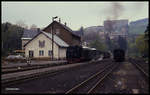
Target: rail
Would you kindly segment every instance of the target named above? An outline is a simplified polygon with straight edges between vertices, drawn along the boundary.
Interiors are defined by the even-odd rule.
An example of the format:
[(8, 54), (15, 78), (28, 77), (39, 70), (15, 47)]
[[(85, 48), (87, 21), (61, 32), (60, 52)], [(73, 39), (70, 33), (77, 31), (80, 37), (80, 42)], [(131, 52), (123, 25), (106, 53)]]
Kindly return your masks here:
[[(56, 74), (65, 72), (70, 70), (71, 69), (72, 70), (82, 66), (88, 66), (86, 65), (91, 64), (92, 66), (91, 62), (88, 63), (82, 63), (81, 65), (79, 64), (74, 64), (74, 66), (68, 67), (65, 68), (67, 69), (62, 68), (58, 70), (57, 69), (50, 71), (52, 70), (48, 71), (50, 70), (47, 70), (43, 72), (37, 72), (32, 74), (32, 73), (28, 75), (22, 75), (18, 77), (14, 77), (6, 79), (4, 79), (1, 81), (2, 83), (3, 88), (5, 86), (11, 85), (22, 82), (29, 80), (31, 80), (35, 79), (45, 76), (57, 75)], [(95, 63), (96, 65), (96, 62)]]
[(137, 64), (134, 60), (134, 63), (132, 60), (131, 64), (132, 62), (143, 74), (147, 77), (149, 77), (149, 74), (146, 72), (144, 70), (139, 64), (138, 66), (138, 62)]
[(117, 64), (114, 65), (114, 63), (111, 64), (110, 64), (104, 67), (105, 68), (101, 70), (96, 73), (89, 78), (78, 84), (69, 90), (64, 94), (67, 94), (77, 92), (83, 89), (82, 88), (82, 87), (86, 87), (84, 89), (88, 86), (85, 86), (92, 81), (92, 80), (98, 78), (96, 77), (100, 76), (100, 73), (101, 75), (104, 71), (108, 70), (109, 67), (111, 69), (105, 74), (103, 74), (105, 75), (101, 77), (97, 83), (96, 81), (96, 84), (89, 89), (87, 89), (89, 90), (84, 93), (90, 93), (96, 88), (99, 83), (100, 85), (100, 82), (102, 82), (114, 69), (115, 68), (119, 65)]

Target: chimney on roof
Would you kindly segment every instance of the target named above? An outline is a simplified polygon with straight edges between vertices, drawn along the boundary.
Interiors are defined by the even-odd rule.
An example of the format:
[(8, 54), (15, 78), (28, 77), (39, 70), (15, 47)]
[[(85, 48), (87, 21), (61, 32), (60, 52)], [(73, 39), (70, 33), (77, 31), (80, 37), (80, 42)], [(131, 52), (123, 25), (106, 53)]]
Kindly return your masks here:
[(65, 21), (64, 25), (65, 23), (65, 27), (67, 23)]
[(59, 23), (61, 23), (61, 18), (59, 18)]

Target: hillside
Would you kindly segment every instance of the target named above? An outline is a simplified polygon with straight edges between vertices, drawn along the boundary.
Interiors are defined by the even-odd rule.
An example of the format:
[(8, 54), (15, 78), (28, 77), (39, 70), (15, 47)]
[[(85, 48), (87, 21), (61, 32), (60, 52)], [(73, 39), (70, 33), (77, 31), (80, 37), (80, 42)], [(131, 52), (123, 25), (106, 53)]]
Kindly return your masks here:
[(136, 26), (147, 25), (148, 23), (148, 18), (144, 18), (146, 19), (135, 20), (137, 21), (131, 21), (129, 25), (132, 26)]
[(95, 32), (99, 32), (104, 30), (104, 27), (102, 26), (93, 26), (85, 28), (84, 29), (85, 33)]
[[(129, 33), (132, 34), (143, 34), (146, 29), (146, 28), (148, 24), (148, 18), (144, 18), (144, 19), (137, 20), (135, 21), (131, 21), (129, 24)], [(94, 32), (97, 32), (95, 33), (99, 32), (104, 31), (104, 27), (102, 26), (92, 26), (90, 27), (84, 28), (84, 33), (87, 34)]]
[(129, 33), (132, 34), (143, 34), (146, 29), (146, 28), (148, 24), (148, 18), (144, 18), (146, 19), (142, 19), (130, 22), (129, 25)]

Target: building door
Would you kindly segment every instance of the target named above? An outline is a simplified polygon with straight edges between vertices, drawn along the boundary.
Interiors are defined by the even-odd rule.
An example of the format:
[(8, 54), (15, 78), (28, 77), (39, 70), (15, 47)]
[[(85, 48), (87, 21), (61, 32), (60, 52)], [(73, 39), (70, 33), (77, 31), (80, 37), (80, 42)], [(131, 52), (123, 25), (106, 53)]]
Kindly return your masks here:
[(32, 58), (34, 57), (34, 52), (33, 51), (29, 51), (29, 57)]

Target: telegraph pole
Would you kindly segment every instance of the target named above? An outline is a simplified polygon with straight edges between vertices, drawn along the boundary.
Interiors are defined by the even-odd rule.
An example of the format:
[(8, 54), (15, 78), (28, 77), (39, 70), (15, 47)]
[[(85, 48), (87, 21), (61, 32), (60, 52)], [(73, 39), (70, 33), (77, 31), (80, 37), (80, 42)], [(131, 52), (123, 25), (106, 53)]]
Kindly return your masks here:
[[(54, 31), (53, 27), (54, 28), (52, 23), (52, 60), (54, 60), (54, 55), (53, 48), (54, 38), (53, 29)], [(54, 19), (58, 18), (57, 15), (56, 17), (52, 17), (52, 22), (53, 24)]]

